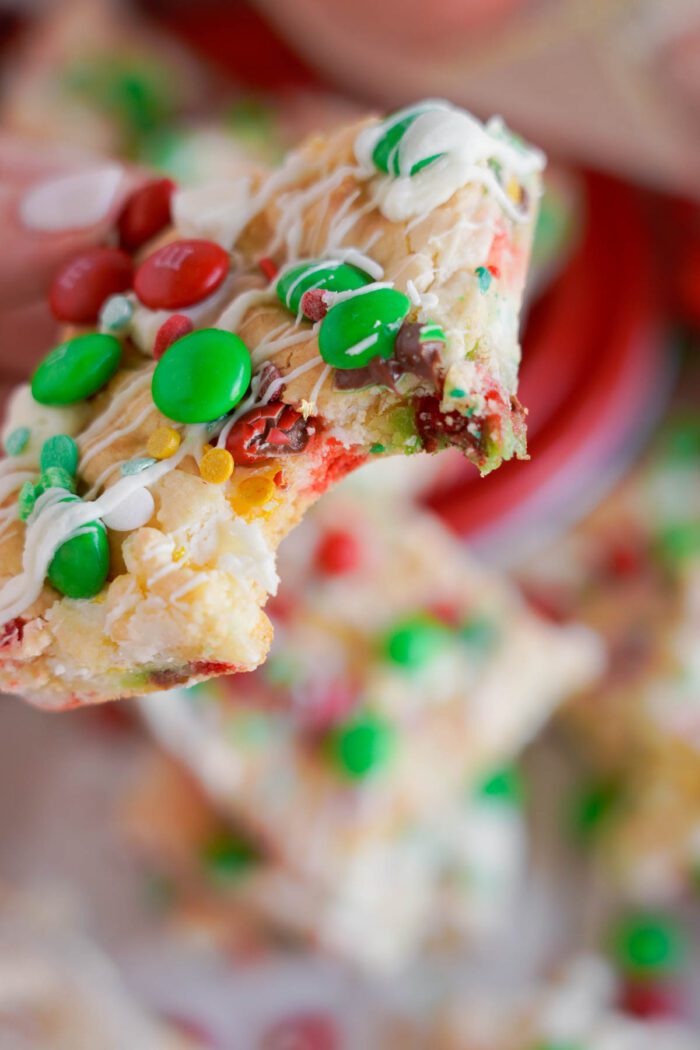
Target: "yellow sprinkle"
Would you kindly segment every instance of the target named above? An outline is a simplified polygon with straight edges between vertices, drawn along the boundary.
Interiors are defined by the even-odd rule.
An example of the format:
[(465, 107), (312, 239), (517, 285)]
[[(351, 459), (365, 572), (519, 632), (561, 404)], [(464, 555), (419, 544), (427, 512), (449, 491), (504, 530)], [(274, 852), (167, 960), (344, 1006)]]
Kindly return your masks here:
[(256, 475), (244, 479), (240, 484), (238, 489), (237, 496), (241, 501), (251, 507), (257, 507), (262, 506), (270, 500), (274, 494), (275, 488), (273, 481), (270, 478), (263, 475)]
[(516, 203), (519, 203), (521, 198), (521, 188), (519, 182), (515, 177), (511, 177), (508, 183), (506, 191), (508, 196)]
[(147, 451), (149, 455), (156, 459), (161, 460), (169, 458), (176, 453), (181, 443), (181, 437), (178, 431), (171, 427), (167, 426), (160, 426), (150, 434), (147, 443)]
[(210, 448), (203, 456), (200, 462), (200, 473), (203, 479), (211, 483), (220, 484), (226, 481), (231, 477), (234, 467), (233, 458), (228, 450), (221, 448)]
[(174, 562), (178, 562), (182, 560), (186, 555), (186, 551), (183, 546), (179, 546), (173, 550), (172, 559)]
[(202, 450), (204, 454), (212, 450), (214, 446), (213, 446), (209, 443), (205, 443)]

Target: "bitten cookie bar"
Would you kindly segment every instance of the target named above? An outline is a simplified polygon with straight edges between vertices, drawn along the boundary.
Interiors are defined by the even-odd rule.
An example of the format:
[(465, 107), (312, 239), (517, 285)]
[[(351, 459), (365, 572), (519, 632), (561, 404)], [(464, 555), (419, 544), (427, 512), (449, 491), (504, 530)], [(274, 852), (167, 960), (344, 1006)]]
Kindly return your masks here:
[(486, 125), (442, 102), (427, 102), (390, 117), (345, 128), (329, 139), (313, 139), (272, 173), (246, 172), (226, 185), (176, 194), (166, 179), (141, 188), (126, 205), (116, 230), (123, 247), (93, 248), (58, 273), (50, 293), (53, 313), (71, 326), (66, 340), (39, 365), (30, 387), (17, 393), (6, 429), (7, 460), (0, 469), (0, 623), (4, 623), (0, 685), (43, 706), (58, 708), (146, 692), (260, 665), (269, 647), (271, 628), (262, 606), (276, 587), (274, 548), (329, 484), (373, 455), (458, 447), (485, 473), (525, 449), (523, 410), (515, 397), (519, 358), (517, 320), (540, 184), (541, 158), (494, 121)]
[(460, 922), (474, 931), (474, 913), (455, 891), (462, 870), (477, 884), (479, 863), (489, 866), (488, 848), (498, 840), (505, 850), (482, 881), (495, 885), (506, 877), (508, 844), (497, 836), (513, 824), (493, 798), (469, 801), (472, 788), (496, 766), (506, 762), (529, 739), (568, 691), (582, 687), (598, 669), (598, 642), (589, 632), (548, 626), (528, 610), (509, 587), (472, 563), (457, 542), (433, 520), (377, 502), (360, 506), (340, 494), (329, 496), (281, 548), (281, 566), (285, 587), (271, 610), (277, 636), (270, 659), (260, 671), (144, 700), (142, 709), (157, 738), (190, 768), (220, 808), (260, 844), (273, 863), (240, 884), (237, 895), (272, 922), (290, 928), (340, 954), (374, 966), (397, 965), (426, 939)]

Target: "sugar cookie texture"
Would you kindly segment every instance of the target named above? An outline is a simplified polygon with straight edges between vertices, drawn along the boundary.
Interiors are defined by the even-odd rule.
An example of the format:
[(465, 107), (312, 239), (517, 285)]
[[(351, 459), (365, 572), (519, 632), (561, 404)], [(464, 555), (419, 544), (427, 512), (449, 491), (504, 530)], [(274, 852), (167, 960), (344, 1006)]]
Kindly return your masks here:
[[(524, 412), (516, 397), (519, 355), (517, 323), (544, 160), (494, 120), (485, 125), (444, 102), (428, 101), (381, 120), (371, 119), (306, 143), (275, 171), (246, 171), (228, 183), (171, 195), (171, 224), (163, 226), (162, 196), (142, 187), (126, 208), (143, 215), (157, 198), (159, 221), (138, 224), (148, 240), (140, 244), (131, 222), (120, 246), (133, 256), (132, 287), (123, 288), (124, 260), (107, 252), (78, 258), (52, 293), (69, 330), (11, 404), (5, 433), (9, 455), (0, 468), (0, 657), (0, 686), (45, 707), (60, 708), (152, 691), (258, 666), (269, 648), (272, 628), (262, 608), (277, 586), (274, 549), (314, 500), (333, 482), (371, 457), (459, 447), (484, 474), (512, 456), (525, 456)], [(59, 435), (75, 440), (79, 456), (73, 468), (41, 462), (46, 440)], [(97, 329), (84, 327), (86, 316), (98, 317)]]

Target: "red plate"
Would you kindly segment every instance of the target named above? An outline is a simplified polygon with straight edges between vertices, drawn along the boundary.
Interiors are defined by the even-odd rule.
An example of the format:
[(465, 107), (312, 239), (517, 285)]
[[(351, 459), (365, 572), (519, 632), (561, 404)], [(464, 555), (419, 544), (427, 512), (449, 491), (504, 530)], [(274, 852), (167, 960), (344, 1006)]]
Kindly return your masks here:
[(465, 465), (430, 493), (426, 501), (456, 532), (487, 547), (526, 532), (528, 537), (543, 538), (588, 508), (623, 470), (657, 417), (669, 385), (670, 355), (661, 335), (650, 257), (650, 248), (636, 190), (598, 174), (587, 178), (587, 224), (580, 247), (555, 285), (532, 310), (526, 327), (519, 396), (530, 411), (528, 422), (530, 461), (511, 461), (484, 480)]

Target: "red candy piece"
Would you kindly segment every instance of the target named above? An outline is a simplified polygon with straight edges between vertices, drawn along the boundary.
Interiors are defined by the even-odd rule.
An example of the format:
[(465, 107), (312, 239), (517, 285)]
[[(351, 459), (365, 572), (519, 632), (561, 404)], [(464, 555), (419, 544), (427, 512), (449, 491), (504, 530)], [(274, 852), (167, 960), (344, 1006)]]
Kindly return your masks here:
[(173, 314), (159, 328), (155, 338), (153, 356), (155, 360), (159, 360), (171, 344), (194, 330), (194, 324), (190, 318), (183, 314)]
[(303, 295), (300, 302), (302, 314), (312, 321), (318, 321), (323, 319), (328, 312), (328, 308), (324, 300), (325, 290), (318, 288), (307, 290)]
[(623, 988), (620, 999), (620, 1006), (622, 1010), (640, 1019), (646, 1020), (678, 1018), (682, 1017), (684, 1013), (683, 1000), (678, 988), (662, 984), (642, 981), (638, 982), (630, 981)]
[(260, 1050), (339, 1050), (340, 1044), (338, 1031), (331, 1018), (320, 1014), (309, 1013), (287, 1018), (276, 1024), (264, 1034)]
[(284, 454), (300, 452), (304, 449), (309, 440), (306, 423), (300, 413), (291, 406), (278, 402), (272, 402), (252, 409), (241, 417), (231, 428), (226, 441), (226, 447), (238, 465), (252, 465)]
[(171, 222), (171, 198), (176, 186), (171, 179), (161, 179), (150, 182), (134, 191), (124, 204), (117, 222), (120, 242), (123, 247), (131, 251), (136, 250), (161, 232)]
[(316, 550), (315, 560), (317, 569), (326, 575), (343, 575), (351, 572), (357, 568), (361, 560), (361, 546), (356, 536), (346, 530), (329, 530), (322, 538)]
[(197, 303), (210, 295), (221, 285), (229, 270), (229, 257), (227, 252), (214, 242), (190, 239), (172, 242), (157, 250), (145, 260), (135, 273), (134, 288), (138, 297), (143, 304), (152, 309), (178, 310)]
[(273, 281), (277, 276), (279, 271), (277, 266), (273, 260), (267, 257), (264, 257), (258, 260), (258, 265), (264, 276), (267, 277), (268, 281)]
[(77, 255), (59, 269), (50, 287), (49, 302), (52, 313), (57, 320), (73, 324), (93, 324), (97, 321), (102, 304), (111, 295), (123, 292), (131, 287), (133, 275), (133, 264), (129, 256), (119, 249), (106, 247), (94, 247)]

